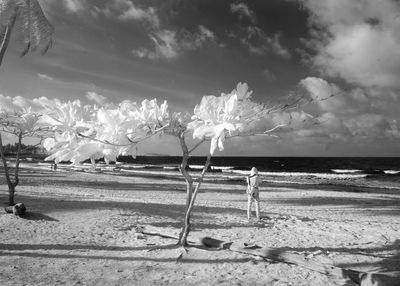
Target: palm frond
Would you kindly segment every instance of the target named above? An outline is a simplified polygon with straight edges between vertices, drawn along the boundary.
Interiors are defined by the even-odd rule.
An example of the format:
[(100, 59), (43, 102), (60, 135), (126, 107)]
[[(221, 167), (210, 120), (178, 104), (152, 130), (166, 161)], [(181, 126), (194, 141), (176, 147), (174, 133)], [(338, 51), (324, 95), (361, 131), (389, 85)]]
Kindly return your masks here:
[(0, 35), (0, 43), (2, 43), (5, 39), (8, 24), (9, 24), (13, 13), (15, 10), (16, 5), (17, 1), (5, 0), (4, 1), (0, 1), (0, 30), (1, 28)]
[[(1, 28), (4, 27), (9, 27), (9, 31), (11, 29), (15, 30), (17, 34), (22, 37), (23, 46), (21, 56), (25, 55), (30, 51), (34, 51), (38, 48), (41, 49), (42, 54), (46, 53), (52, 45), (52, 36), (54, 32), (54, 28), (47, 19), (38, 1), (39, 0), (0, 0), (0, 43), (4, 40), (7, 28)], [(16, 23), (15, 27), (11, 26), (10, 24), (16, 17)]]
[(1, 0), (0, 3), (0, 25), (8, 25), (13, 14), (15, 10), (15, 8), (19, 3), (19, 1), (13, 0)]
[(36, 48), (41, 48), (43, 54), (51, 47), (52, 41), (52, 36), (54, 32), (54, 28), (47, 19), (42, 10), (37, 0), (25, 0), (20, 3), (20, 12), (19, 23), (23, 38), (24, 46), (21, 56), (24, 56), (27, 52), (36, 50)]
[(0, 44), (2, 44), (4, 40), (6, 35), (7, 27), (6, 25), (0, 25)]

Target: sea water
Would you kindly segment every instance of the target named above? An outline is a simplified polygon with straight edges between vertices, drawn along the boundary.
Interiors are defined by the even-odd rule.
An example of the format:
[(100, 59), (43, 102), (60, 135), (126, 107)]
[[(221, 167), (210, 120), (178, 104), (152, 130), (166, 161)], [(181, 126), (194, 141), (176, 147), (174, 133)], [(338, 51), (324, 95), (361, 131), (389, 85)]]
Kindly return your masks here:
[[(271, 183), (306, 184), (325, 184), (337, 185), (358, 186), (374, 188), (400, 190), (400, 157), (212, 157), (208, 178), (216, 180), (239, 180), (248, 174), (252, 167), (256, 167), (264, 180)], [(144, 156), (140, 156), (135, 159), (126, 158), (122, 158), (120, 167), (123, 169), (135, 168), (153, 170), (161, 169), (165, 172), (176, 171), (181, 159), (179, 156), (164, 156), (160, 157)], [(195, 172), (202, 169), (206, 159), (205, 157), (192, 157), (189, 161), (190, 169)]]

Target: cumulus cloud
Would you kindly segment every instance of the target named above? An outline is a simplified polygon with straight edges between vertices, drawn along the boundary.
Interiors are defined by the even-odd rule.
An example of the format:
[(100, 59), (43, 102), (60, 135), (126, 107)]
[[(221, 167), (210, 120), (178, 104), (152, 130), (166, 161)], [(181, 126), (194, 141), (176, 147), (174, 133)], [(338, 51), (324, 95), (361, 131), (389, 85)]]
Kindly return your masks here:
[[(384, 139), (387, 140), (399, 140), (400, 117), (397, 112), (398, 98), (386, 98), (378, 100), (383, 104), (377, 104), (373, 101), (369, 100), (369, 96), (366, 92), (359, 88), (355, 88), (348, 90), (343, 90), (336, 85), (328, 82), (320, 78), (310, 77), (300, 81), (300, 86), (306, 90), (312, 99), (316, 101), (319, 124), (305, 128), (301, 128), (290, 135), (294, 138), (313, 137), (326, 138), (330, 144), (339, 141), (353, 143), (357, 143)], [(335, 96), (331, 97), (332, 93)], [(326, 98), (326, 100), (320, 100)]]
[(277, 55), (283, 58), (290, 58), (291, 56), (289, 51), (281, 44), (280, 39), (281, 35), (278, 33), (273, 34), (272, 36), (268, 36), (262, 29), (256, 26), (248, 26), (244, 34), (240, 36), (242, 44), (244, 44), (248, 49), (250, 53), (257, 55), (264, 55), (271, 51)]
[[(149, 23), (152, 28), (159, 28), (160, 22), (157, 12), (153, 7), (149, 7), (143, 8), (136, 5), (130, 0), (114, 0), (99, 2), (98, 5), (92, 5), (94, 4), (88, 5), (87, 0), (61, 0), (68, 13), (82, 14), (83, 11), (89, 11), (91, 15), (97, 17), (101, 16), (105, 16), (109, 18), (113, 18), (123, 22), (134, 21), (144, 22)], [(43, 0), (46, 6), (53, 5), (53, 2), (49, 2), (52, 0)]]
[(307, 92), (320, 108), (323, 112), (332, 111), (336, 111), (343, 110), (345, 104), (341, 95), (341, 91), (339, 87), (335, 84), (329, 83), (323, 79), (314, 77), (309, 77), (300, 81), (299, 85), (304, 88)]
[(84, 4), (85, 1), (83, 0), (63, 0), (63, 2), (64, 6), (69, 13), (78, 13), (84, 10), (85, 7)]
[(321, 1), (316, 0), (300, 0), (310, 13), (310, 21), (312, 29), (311, 37), (308, 41), (315, 54), (311, 59), (312, 64), (327, 76), (334, 77), (339, 77), (350, 83), (367, 88), (400, 88), (400, 83), (398, 79), (400, 75), (400, 5), (398, 1), (388, 0), (377, 1), (371, 0), (340, 1), (334, 0)]
[(202, 25), (200, 25), (197, 32), (193, 33), (185, 33), (182, 39), (181, 44), (184, 49), (193, 50), (200, 48), (202, 45), (208, 41), (215, 41), (216, 38), (214, 33), (213, 32)]
[(91, 91), (90, 91), (86, 93), (86, 97), (87, 99), (96, 103), (99, 105), (103, 105), (107, 102), (107, 98), (95, 92)]
[(235, 38), (238, 38), (242, 44), (246, 46), (251, 54), (258, 55), (265, 55), (270, 52), (272, 52), (281, 57), (287, 59), (291, 57), (290, 53), (281, 43), (281, 33), (275, 33), (271, 35), (267, 35), (265, 31), (255, 24), (257, 21), (255, 13), (244, 3), (232, 3), (230, 6), (231, 13), (237, 14), (241, 19), (245, 18), (250, 20), (251, 24), (240, 28), (238, 31), (231, 31), (230, 35)]
[(178, 43), (175, 31), (169, 30), (163, 30), (157, 32), (150, 36), (151, 39), (154, 45), (154, 50), (150, 50), (146, 48), (141, 48), (134, 50), (132, 50), (132, 54), (138, 57), (143, 58), (148, 58), (153, 60), (160, 59), (170, 60), (178, 57), (180, 52), (180, 47)]
[(179, 29), (172, 28), (164, 29), (161, 25), (159, 16), (155, 8), (150, 6), (144, 7), (137, 5), (133, 0), (115, 0), (105, 1), (96, 5), (88, 6), (86, 0), (82, 0), (82, 3), (77, 0), (62, 0), (65, 6), (71, 11), (77, 12), (83, 9), (89, 10), (90, 14), (95, 17), (103, 16), (125, 22), (134, 21), (146, 23), (146, 30), (150, 42), (150, 46), (135, 48), (131, 50), (131, 54), (140, 58), (147, 58), (153, 60), (174, 60), (186, 52), (196, 50), (200, 48), (207, 42), (216, 42), (216, 37), (213, 31), (202, 25), (197, 26), (197, 31), (191, 32), (183, 28)]
[(207, 42), (215, 41), (215, 36), (213, 32), (200, 24), (197, 32), (193, 33), (186, 31), (179, 32), (172, 30), (161, 30), (149, 35), (154, 45), (154, 50), (143, 48), (132, 50), (132, 54), (141, 58), (148, 58), (152, 60), (172, 60), (177, 58), (186, 51), (198, 49)]
[[(310, 33), (305, 42), (308, 49), (308, 62), (323, 76), (336, 84), (329, 83), (325, 80), (320, 78), (307, 78), (301, 81), (300, 85), (314, 100), (332, 94), (337, 94), (327, 100), (315, 102), (320, 116), (321, 124), (312, 128), (313, 130), (307, 135), (322, 138), (327, 138), (327, 142), (333, 143), (339, 141), (358, 144), (368, 144), (372, 146), (378, 142), (397, 142), (400, 137), (400, 116), (398, 112), (398, 107), (400, 103), (400, 45), (400, 2), (391, 0), (383, 0), (379, 1), (369, 0), (340, 1), (332, 0), (322, 1), (314, 0), (299, 0), (309, 12)], [(305, 136), (306, 132), (297, 132), (298, 137)]]
[(146, 21), (155, 27), (159, 27), (160, 21), (158, 16), (154, 8), (152, 7), (145, 9), (138, 7), (129, 0), (114, 0), (113, 7), (119, 12), (118, 19), (125, 21), (135, 20), (138, 21)]
[(110, 7), (107, 6), (103, 8), (101, 8), (97, 6), (93, 6), (90, 11), (93, 16), (97, 17), (101, 15), (103, 15), (107, 17), (111, 17), (112, 16), (112, 12), (110, 8)]
[(15, 104), (13, 102), (13, 98), (9, 97), (10, 96), (5, 96), (1, 94), (0, 95), (0, 112), (2, 112), (7, 111), (7, 112), (15, 110)]
[(232, 3), (230, 6), (230, 11), (239, 15), (240, 18), (245, 18), (249, 19), (252, 23), (255, 23), (256, 21), (256, 16), (255, 14), (246, 4), (242, 3)]
[(31, 99), (20, 96), (11, 97), (0, 94), (0, 112), (20, 112), (26, 109), (30, 108), (35, 109), (33, 110), (38, 109), (39, 103)]

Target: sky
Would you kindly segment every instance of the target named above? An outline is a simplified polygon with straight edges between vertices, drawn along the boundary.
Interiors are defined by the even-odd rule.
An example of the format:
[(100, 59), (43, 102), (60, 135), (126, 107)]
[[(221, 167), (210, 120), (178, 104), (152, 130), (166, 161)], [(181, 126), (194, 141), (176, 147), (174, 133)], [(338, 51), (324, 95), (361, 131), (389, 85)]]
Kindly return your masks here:
[[(318, 101), (305, 109), (320, 118), (320, 124), (313, 126), (303, 126), (282, 132), (277, 138), (255, 137), (232, 139), (218, 155), (261, 156), (400, 156), (400, 116), (398, 111), (400, 99), (400, 2), (393, 0), (259, 0), (244, 1), (210, 0), (180, 0), (39, 0), (46, 15), (55, 28), (54, 45), (45, 55), (35, 52), (20, 58), (22, 46), (16, 32), (0, 68), (0, 96), (35, 98), (43, 96), (65, 100), (79, 99), (85, 103), (118, 103), (126, 99), (137, 101), (155, 98), (160, 102), (167, 100), (172, 110), (191, 112), (204, 95), (218, 95), (232, 91), (239, 82), (246, 82), (253, 91), (253, 99), (258, 102), (284, 101), (288, 95), (298, 92), (306, 92), (311, 98), (319, 99), (335, 95), (327, 100)], [(174, 138), (165, 138), (161, 144), (158, 138), (139, 148), (142, 154), (179, 154)], [(198, 153), (207, 151), (206, 147)]]

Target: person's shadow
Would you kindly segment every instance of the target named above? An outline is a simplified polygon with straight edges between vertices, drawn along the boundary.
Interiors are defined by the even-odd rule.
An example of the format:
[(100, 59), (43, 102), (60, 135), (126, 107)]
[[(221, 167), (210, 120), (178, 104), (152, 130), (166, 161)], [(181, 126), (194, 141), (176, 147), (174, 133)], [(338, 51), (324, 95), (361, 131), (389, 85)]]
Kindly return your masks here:
[(35, 212), (31, 212), (27, 211), (25, 215), (21, 217), (23, 219), (35, 221), (54, 221), (58, 222), (59, 220), (56, 219), (47, 215)]

